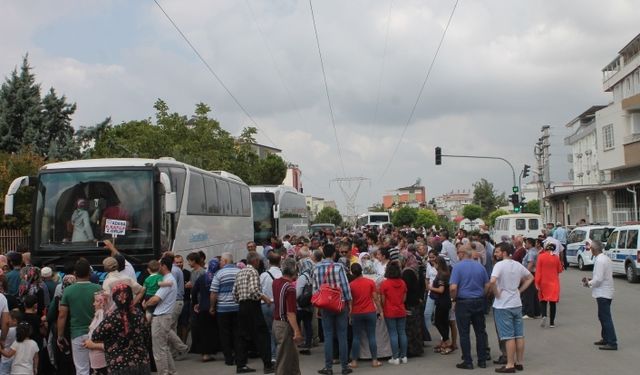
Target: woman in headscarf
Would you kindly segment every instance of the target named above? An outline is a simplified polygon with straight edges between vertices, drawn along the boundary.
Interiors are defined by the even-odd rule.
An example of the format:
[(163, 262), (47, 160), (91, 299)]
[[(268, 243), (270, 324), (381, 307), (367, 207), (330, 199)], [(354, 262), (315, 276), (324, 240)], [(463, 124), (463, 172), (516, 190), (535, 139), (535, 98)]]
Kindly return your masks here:
[[(419, 356), (424, 353), (423, 344), (423, 338), (421, 304), (424, 291), (420, 284), (421, 279), (418, 270), (419, 264), (414, 254), (406, 250), (402, 250), (400, 258), (402, 267), (402, 278), (407, 286), (407, 290), (405, 302), (405, 307), (407, 311), (406, 332), (408, 342), (407, 353), (408, 357)], [(424, 279), (422, 283), (424, 286)]]
[[(311, 354), (310, 350), (312, 346), (313, 330), (312, 326), (313, 322), (313, 306), (308, 306), (302, 307), (297, 304), (297, 323), (303, 327), (304, 338), (304, 342), (301, 346), (300, 354), (309, 355)], [(298, 264), (299, 274), (296, 284), (296, 298), (301, 296), (306, 285), (311, 284), (312, 282), (312, 274), (314, 267), (313, 261), (308, 257), (307, 257), (300, 260)]]
[(535, 286), (538, 291), (538, 297), (540, 302), (542, 317), (540, 326), (545, 328), (547, 321), (547, 305), (549, 305), (549, 327), (555, 328), (556, 306), (559, 301), (560, 291), (560, 281), (559, 274), (563, 271), (563, 267), (559, 257), (555, 255), (556, 245), (552, 242), (547, 242), (544, 247), (544, 250), (540, 253), (536, 263)]
[(133, 304), (133, 294), (130, 286), (121, 283), (113, 286), (111, 296), (116, 308), (109, 313), (92, 334), (91, 339), (85, 342), (85, 346), (90, 349), (102, 349), (105, 353), (108, 370), (110, 375), (145, 375), (150, 374), (150, 365), (147, 347), (146, 345), (150, 336), (150, 331), (142, 311)]
[(371, 254), (367, 252), (360, 252), (358, 262), (361, 266), (363, 275), (370, 275), (374, 278), (376, 274), (376, 270), (374, 262), (371, 258)]
[(202, 361), (207, 362), (213, 360), (213, 356), (218, 352), (220, 346), (218, 339), (218, 327), (216, 319), (209, 314), (210, 301), (209, 297), (210, 291), (210, 284), (215, 274), (219, 269), (219, 259), (213, 258), (208, 265), (207, 271), (196, 279), (191, 291), (191, 295), (194, 314), (191, 331), (192, 335), (192, 343), (190, 353), (202, 354)]
[(21, 301), (26, 295), (32, 295), (37, 297), (37, 312), (39, 316), (42, 316), (45, 308), (50, 302), (48, 291), (44, 283), (41, 279), (40, 269), (37, 267), (25, 267), (24, 271), (23, 281), (19, 287), (18, 297)]
[[(104, 318), (105, 310), (107, 306), (109, 298), (105, 292), (97, 292), (94, 296), (94, 301), (93, 305), (95, 310), (94, 317), (89, 326), (88, 336), (91, 337), (96, 328), (100, 325)], [(107, 374), (108, 372), (104, 350), (98, 349), (91, 349), (89, 355), (91, 368), (94, 374), (98, 375)]]
[[(47, 346), (51, 352), (52, 351), (56, 369), (59, 374), (75, 374), (75, 365), (74, 365), (70, 347), (65, 350), (60, 350), (59, 346), (55, 344), (55, 340), (58, 336), (57, 326), (59, 303), (65, 288), (76, 282), (75, 276), (71, 274), (66, 274), (60, 286), (60, 294), (55, 296), (49, 305), (47, 315), (47, 320), (51, 329), (49, 343)], [(64, 333), (62, 333), (66, 340), (65, 341), (71, 343), (70, 326), (70, 317), (68, 314)]]

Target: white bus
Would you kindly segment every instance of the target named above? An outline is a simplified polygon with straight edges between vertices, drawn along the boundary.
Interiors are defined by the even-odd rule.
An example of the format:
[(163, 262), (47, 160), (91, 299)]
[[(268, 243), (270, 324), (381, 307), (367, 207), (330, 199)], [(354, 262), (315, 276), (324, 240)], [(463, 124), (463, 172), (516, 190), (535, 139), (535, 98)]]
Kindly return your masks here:
[(255, 243), (260, 246), (269, 242), (272, 236), (282, 237), (287, 234), (300, 236), (309, 234), (308, 212), (306, 204), (305, 196), (293, 188), (287, 186), (282, 185), (278, 186), (250, 186), (252, 199), (253, 217), (254, 239)]
[(356, 225), (359, 229), (364, 226), (373, 224), (378, 225), (386, 224), (390, 223), (390, 217), (388, 212), (369, 212), (359, 215), (356, 221)]
[(246, 243), (252, 239), (251, 195), (248, 187), (241, 179), (226, 172), (208, 172), (170, 158), (152, 159), (122, 159), (83, 160), (55, 163), (43, 166), (36, 177), (19, 177), (11, 184), (5, 202), (5, 214), (12, 215), (14, 196), (21, 186), (35, 186), (32, 210), (31, 250), (33, 259), (43, 264), (51, 263), (58, 264), (70, 256), (87, 258), (91, 264), (101, 268), (101, 262), (107, 254), (101, 247), (100, 241), (107, 239), (114, 241), (117, 248), (139, 270), (151, 259), (158, 259), (162, 251), (169, 250), (185, 256), (192, 251), (204, 251), (208, 259), (225, 251), (232, 252), (237, 259), (244, 255)]

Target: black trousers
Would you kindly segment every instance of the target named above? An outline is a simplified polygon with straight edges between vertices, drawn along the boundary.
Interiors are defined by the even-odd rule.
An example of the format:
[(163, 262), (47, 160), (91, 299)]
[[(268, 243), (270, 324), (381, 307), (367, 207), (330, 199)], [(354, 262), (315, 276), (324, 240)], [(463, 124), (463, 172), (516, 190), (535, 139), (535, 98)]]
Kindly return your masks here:
[(239, 301), (239, 310), (238, 314), (240, 345), (239, 354), (236, 355), (236, 363), (239, 368), (247, 364), (248, 345), (252, 342), (259, 353), (265, 367), (271, 367), (271, 342), (269, 332), (262, 311), (260, 301), (247, 300)]
[(538, 298), (538, 292), (534, 284), (535, 283), (531, 283), (527, 289), (523, 292), (521, 296), (522, 304), (523, 315), (526, 315), (530, 317), (536, 317), (541, 315), (540, 304)]
[[(237, 312), (216, 313), (216, 315), (218, 324), (219, 336), (226, 364), (232, 364), (235, 362), (238, 367), (246, 366), (247, 358), (246, 352), (242, 355), (242, 347), (240, 343), (239, 325)], [(239, 359), (244, 357), (244, 364), (240, 364)], [(235, 360), (234, 357), (234, 352), (235, 354)]]

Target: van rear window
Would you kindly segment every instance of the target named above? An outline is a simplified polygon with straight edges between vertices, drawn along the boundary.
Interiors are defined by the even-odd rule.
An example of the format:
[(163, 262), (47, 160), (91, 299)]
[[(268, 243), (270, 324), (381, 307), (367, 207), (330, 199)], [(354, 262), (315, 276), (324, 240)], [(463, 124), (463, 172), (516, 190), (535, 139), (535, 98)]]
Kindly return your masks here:
[(529, 219), (529, 230), (538, 230), (539, 228), (539, 223), (538, 219)]
[(516, 230), (526, 230), (526, 220), (524, 219), (516, 219)]

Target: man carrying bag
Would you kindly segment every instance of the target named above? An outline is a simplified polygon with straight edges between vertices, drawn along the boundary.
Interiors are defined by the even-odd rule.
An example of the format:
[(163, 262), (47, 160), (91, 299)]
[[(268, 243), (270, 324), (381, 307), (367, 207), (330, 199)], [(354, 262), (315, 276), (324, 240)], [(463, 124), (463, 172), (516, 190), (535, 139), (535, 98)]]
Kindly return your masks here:
[(348, 316), (352, 299), (346, 272), (342, 265), (333, 261), (336, 249), (333, 244), (326, 244), (323, 248), (324, 259), (315, 266), (313, 278), (313, 294), (312, 303), (320, 309), (324, 336), (325, 367), (317, 372), (320, 374), (332, 375), (333, 353), (333, 341), (334, 335), (337, 337), (342, 374), (348, 374), (352, 372), (348, 365), (348, 344), (347, 340)]

